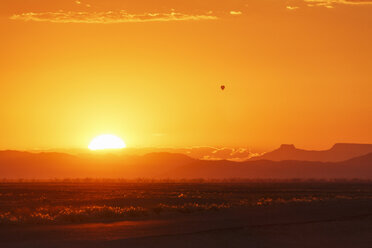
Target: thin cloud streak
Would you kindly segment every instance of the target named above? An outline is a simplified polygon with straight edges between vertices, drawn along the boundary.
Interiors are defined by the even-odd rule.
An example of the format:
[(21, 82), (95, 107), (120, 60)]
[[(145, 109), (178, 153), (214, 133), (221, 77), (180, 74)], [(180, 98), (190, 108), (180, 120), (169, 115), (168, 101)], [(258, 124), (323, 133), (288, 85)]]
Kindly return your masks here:
[(287, 6), (286, 9), (291, 10), (296, 10), (300, 8), (296, 6), (295, 6)]
[(69, 11), (67, 12), (63, 11), (55, 12), (43, 12), (39, 13), (31, 12), (19, 14), (16, 14), (10, 17), (11, 20), (31, 21), (40, 22), (65, 23), (76, 23), (99, 24), (129, 23), (158, 22), (181, 21), (188, 21), (211, 20), (216, 20), (219, 18), (217, 16), (207, 15), (194, 15), (174, 12), (166, 13), (153, 13), (135, 14), (131, 14), (123, 10), (118, 11), (94, 12), (81, 12)]
[(242, 15), (242, 12), (240, 11), (230, 11), (230, 14), (233, 15)]
[(315, 6), (324, 6), (326, 7), (331, 6), (335, 4), (354, 5), (372, 5), (372, 0), (304, 0), (305, 2), (310, 4), (310, 7), (312, 3), (314, 7)]

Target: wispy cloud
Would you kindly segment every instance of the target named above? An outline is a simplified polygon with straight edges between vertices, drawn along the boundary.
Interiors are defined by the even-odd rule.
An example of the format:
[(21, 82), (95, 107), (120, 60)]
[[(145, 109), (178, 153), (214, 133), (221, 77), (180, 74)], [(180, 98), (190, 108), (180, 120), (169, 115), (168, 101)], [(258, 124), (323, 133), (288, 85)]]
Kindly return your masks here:
[(286, 6), (286, 9), (291, 10), (295, 10), (300, 8), (296, 6), (295, 6)]
[[(255, 154), (250, 152), (248, 149), (244, 148), (230, 148), (226, 147), (220, 148), (215, 148), (211, 147), (211, 150), (207, 151), (205, 149), (203, 150), (204, 154), (201, 158), (207, 160), (219, 160), (223, 159), (237, 161), (243, 161), (248, 159), (254, 156), (258, 156)], [(197, 149), (199, 148), (192, 148), (194, 153)]]
[[(74, 2), (78, 5), (83, 5), (83, 1), (77, 0)], [(84, 5), (85, 7), (90, 8), (91, 6), (91, 4), (87, 4), (89, 3), (85, 4)]]
[(337, 4), (350, 5), (372, 5), (372, 0), (304, 0), (310, 7), (315, 6), (322, 6), (328, 8), (333, 8), (333, 5)]
[(30, 21), (41, 22), (64, 23), (100, 23), (104, 24), (119, 23), (130, 23), (153, 22), (183, 21), (198, 20), (215, 20), (219, 18), (217, 16), (209, 15), (196, 15), (181, 13), (174, 12), (166, 13), (153, 13), (135, 14), (131, 14), (123, 10), (118, 11), (92, 12), (58, 11), (60, 12), (43, 12), (39, 13), (31, 12), (19, 14), (16, 14), (10, 17), (10, 19), (15, 20)]
[(193, 158), (199, 159), (210, 160), (226, 160), (239, 161), (243, 161), (256, 156), (262, 155), (262, 153), (257, 151), (253, 152), (246, 148), (237, 148), (223, 147), (219, 148), (213, 147), (206, 146), (202, 147), (198, 147), (178, 148), (151, 148), (127, 149), (128, 153), (141, 155), (146, 154), (153, 152), (160, 152), (177, 153), (184, 154)]
[(242, 15), (242, 12), (240, 11), (230, 11), (230, 14), (233, 15)]

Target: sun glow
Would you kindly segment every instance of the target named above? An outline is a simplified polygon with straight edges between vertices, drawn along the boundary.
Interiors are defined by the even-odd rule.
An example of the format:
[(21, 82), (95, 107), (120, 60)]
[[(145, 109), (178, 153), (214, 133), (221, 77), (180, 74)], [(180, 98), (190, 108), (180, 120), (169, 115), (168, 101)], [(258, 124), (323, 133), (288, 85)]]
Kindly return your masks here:
[(114, 149), (121, 149), (126, 148), (126, 145), (122, 139), (114, 135), (106, 134), (105, 135), (101, 135), (94, 138), (91, 142), (88, 147), (91, 150), (95, 150)]

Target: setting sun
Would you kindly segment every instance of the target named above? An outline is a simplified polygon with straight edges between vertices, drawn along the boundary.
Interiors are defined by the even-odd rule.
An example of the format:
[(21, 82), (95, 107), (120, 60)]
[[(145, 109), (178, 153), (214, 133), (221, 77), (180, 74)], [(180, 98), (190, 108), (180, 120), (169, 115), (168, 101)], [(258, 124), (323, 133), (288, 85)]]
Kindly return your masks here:
[(122, 139), (114, 135), (110, 135), (109, 134), (105, 135), (101, 135), (94, 138), (91, 142), (88, 147), (91, 150), (95, 150), (114, 149), (121, 149), (126, 147), (126, 145)]
[(207, 248), (240, 247), (295, 248), (299, 247), (356, 248), (372, 247), (372, 173), (372, 0), (79, 0), (0, 0), (0, 165), (0, 248), (98, 247)]

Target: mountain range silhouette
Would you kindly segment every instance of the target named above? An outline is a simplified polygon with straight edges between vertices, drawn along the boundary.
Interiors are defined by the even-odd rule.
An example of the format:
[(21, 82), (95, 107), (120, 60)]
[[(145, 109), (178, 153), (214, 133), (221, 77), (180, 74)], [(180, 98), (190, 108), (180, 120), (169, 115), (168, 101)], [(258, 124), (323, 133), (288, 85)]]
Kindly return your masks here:
[(261, 160), (263, 159), (275, 161), (290, 160), (312, 161), (331, 162), (337, 162), (346, 160), (355, 157), (364, 155), (372, 152), (372, 144), (355, 144), (341, 143), (337, 143), (331, 148), (327, 150), (321, 151), (313, 151), (309, 150), (297, 149), (294, 145), (290, 144), (283, 144), (279, 148), (275, 150), (264, 154), (264, 155), (252, 158), (249, 160)]
[(0, 178), (17, 179), (17, 178), (34, 179), (69, 178), (83, 178), (87, 177), (100, 178), (173, 178), (177, 179), (206, 178), (221, 179), (225, 178), (280, 179), (300, 178), (307, 179), (322, 179), (341, 178), (350, 179), (354, 178), (365, 179), (372, 179), (372, 144), (336, 144), (330, 150), (322, 151), (310, 151), (297, 149), (292, 145), (283, 145), (278, 149), (258, 157), (241, 162), (222, 160), (202, 160), (191, 158), (184, 154), (164, 153), (151, 153), (141, 156), (117, 154), (100, 154), (100, 153), (73, 155), (61, 153), (35, 153), (16, 151), (0, 151)]

